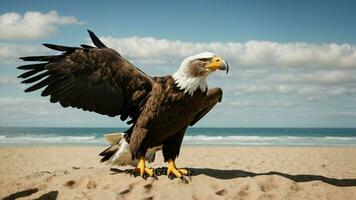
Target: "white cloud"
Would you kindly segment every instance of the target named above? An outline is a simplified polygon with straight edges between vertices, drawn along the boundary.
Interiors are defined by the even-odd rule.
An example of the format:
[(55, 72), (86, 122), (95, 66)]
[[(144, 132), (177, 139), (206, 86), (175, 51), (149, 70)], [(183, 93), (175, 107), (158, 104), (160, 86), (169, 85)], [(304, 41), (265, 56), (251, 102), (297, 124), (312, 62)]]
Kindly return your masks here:
[[(146, 66), (159, 65), (176, 66), (186, 57), (204, 51), (212, 51), (224, 57), (229, 61), (232, 73), (246, 69), (253, 70), (253, 68), (266, 70), (273, 69), (289, 69), (328, 70), (328, 72), (319, 72), (313, 75), (303, 75), (299, 77), (287, 77), (276, 76), (275, 79), (288, 79), (298, 81), (295, 79), (312, 80), (319, 80), (319, 82), (336, 82), (339, 80), (354, 80), (356, 77), (343, 70), (350, 69), (356, 69), (356, 46), (349, 44), (319, 44), (297, 43), (280, 43), (265, 41), (250, 41), (245, 43), (229, 42), (224, 43), (220, 42), (208, 42), (204, 43), (184, 42), (178, 40), (174, 41), (165, 39), (159, 39), (148, 37), (136, 37), (116, 38), (110, 37), (100, 37), (106, 45), (115, 49), (130, 60), (137, 64)], [(0, 44), (0, 62), (9, 62), (21, 55), (33, 55), (45, 51), (43, 47), (26, 45), (26, 46), (12, 44)], [(63, 19), (61, 23), (72, 21)]]
[[(43, 98), (34, 98), (26, 97), (28, 98), (8, 97), (2, 97), (0, 100), (0, 125), (5, 126), (17, 126), (21, 124), (24, 125), (36, 126), (36, 124), (42, 124), (42, 126), (53, 126), (53, 121), (70, 124), (69, 121), (78, 117), (74, 109), (64, 109), (57, 105), (49, 103), (47, 99)], [(63, 119), (63, 116), (72, 116), (69, 118)]]
[(240, 108), (247, 107), (255, 106), (253, 104), (252, 106), (252, 102), (246, 101), (234, 101), (236, 100), (225, 103), (227, 106), (232, 106)]
[(248, 84), (238, 85), (233, 89), (236, 96), (237, 95), (244, 93), (252, 94), (263, 93), (270, 93), (272, 92), (282, 94), (287, 94), (292, 92), (295, 91), (295, 87), (290, 85), (280, 84), (255, 84), (252, 83)]
[(0, 43), (0, 63), (4, 63), (8, 64), (20, 62), (19, 57), (24, 56), (35, 55), (39, 55), (43, 53), (48, 53), (49, 51), (45, 48), (40, 45), (36, 46), (30, 45), (26, 45), (10, 44)]
[(29, 98), (28, 93), (25, 98), (17, 97), (0, 97), (0, 126), (59, 126), (57, 125), (66, 126), (101, 126), (99, 127), (108, 126), (112, 127), (115, 126), (122, 125), (125, 123), (121, 123), (115, 118), (110, 118), (107, 116), (101, 115), (91, 112), (86, 112), (82, 110), (73, 108), (63, 108), (57, 102), (56, 104), (50, 103), (48, 99), (39, 97), (36, 98), (30, 97)]
[[(47, 103), (47, 99), (39, 99), (23, 98), (19, 98), (3, 97), (0, 100), (1, 113), (11, 112), (24, 114), (39, 115), (43, 115), (47, 114), (51, 112), (51, 108), (57, 110), (54, 105), (54, 104)], [(36, 109), (38, 108), (39, 110)]]
[(295, 103), (290, 101), (275, 100), (269, 101), (246, 101), (248, 100), (240, 101), (233, 100), (225, 103), (224, 104), (229, 108), (227, 109), (231, 109), (231, 106), (237, 108), (248, 108), (265, 107), (290, 107), (295, 106)]
[(332, 113), (332, 115), (336, 115), (342, 117), (349, 117), (356, 118), (356, 112), (348, 111), (344, 111), (346, 112), (342, 112)]
[(312, 83), (333, 84), (337, 83), (354, 82), (356, 81), (356, 73), (352, 70), (326, 70), (318, 71), (308, 70), (310, 71), (296, 72), (291, 72), (280, 74), (274, 74), (270, 75), (267, 79), (270, 81), (285, 82), (300, 82), (307, 83), (305, 82)]
[(100, 37), (108, 46), (115, 49), (125, 56), (133, 60), (142, 64), (179, 64), (183, 58), (203, 51), (212, 51), (227, 58), (227, 60), (231, 63), (231, 67), (237, 68), (248, 67), (275, 67), (298, 68), (356, 68), (356, 46), (349, 44), (313, 44), (296, 42), (292, 43), (279, 43), (267, 41), (249, 41), (245, 43), (231, 42), (224, 43), (220, 42), (195, 43), (191, 42), (183, 42), (178, 40), (174, 41), (165, 39), (158, 39), (150, 37), (136, 37), (116, 38), (110, 37)]
[(0, 75), (0, 86), (7, 86), (18, 85), (20, 81), (14, 76), (12, 76)]
[(297, 85), (293, 84), (285, 84), (269, 83), (267, 84), (251, 84), (237, 85), (236, 87), (231, 89), (236, 96), (240, 95), (251, 94), (255, 95), (268, 94), (269, 96), (273, 96), (277, 99), (276, 95), (286, 95), (292, 99), (296, 96), (300, 96), (307, 100), (319, 100), (323, 99), (340, 97), (344, 95), (348, 95), (356, 93), (356, 87), (336, 86), (306, 84)]
[(35, 12), (28, 11), (23, 15), (13, 12), (0, 15), (0, 39), (36, 39), (41, 38), (48, 37), (57, 31), (57, 27), (62, 25), (79, 24), (83, 24), (83, 22), (79, 21), (76, 17), (72, 16), (59, 16), (56, 11), (51, 11), (47, 13)]

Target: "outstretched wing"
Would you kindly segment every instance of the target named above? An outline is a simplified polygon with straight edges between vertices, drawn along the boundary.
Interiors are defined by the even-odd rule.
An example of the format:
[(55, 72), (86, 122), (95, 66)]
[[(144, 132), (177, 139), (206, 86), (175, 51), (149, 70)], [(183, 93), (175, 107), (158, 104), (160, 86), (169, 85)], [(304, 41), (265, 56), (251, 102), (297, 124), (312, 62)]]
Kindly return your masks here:
[(190, 126), (192, 126), (207, 114), (219, 101), (220, 103), (222, 99), (222, 95), (223, 93), (221, 89), (222, 88), (212, 88), (214, 89), (209, 89), (207, 92), (207, 98), (204, 108), (198, 113), (194, 119), (190, 124)]
[(88, 30), (91, 38), (96, 47), (85, 45), (80, 45), (83, 47), (69, 47), (50, 44), (43, 44), (48, 48), (63, 52), (59, 55), (41, 56), (32, 56), (19, 58), (25, 61), (40, 61), (41, 63), (30, 64), (18, 67), (17, 69), (26, 70), (26, 72), (17, 77), (26, 79), (21, 83), (34, 84), (25, 90), (25, 92), (31, 92), (39, 89), (45, 87), (40, 96), (50, 96), (50, 101), (53, 103), (59, 102), (64, 108), (69, 106), (113, 117), (119, 115), (122, 121), (130, 117), (132, 118), (131, 122), (137, 119), (141, 108), (150, 92), (152, 87), (152, 78), (141, 71), (124, 58), (118, 53), (112, 49), (106, 47), (92, 32)]

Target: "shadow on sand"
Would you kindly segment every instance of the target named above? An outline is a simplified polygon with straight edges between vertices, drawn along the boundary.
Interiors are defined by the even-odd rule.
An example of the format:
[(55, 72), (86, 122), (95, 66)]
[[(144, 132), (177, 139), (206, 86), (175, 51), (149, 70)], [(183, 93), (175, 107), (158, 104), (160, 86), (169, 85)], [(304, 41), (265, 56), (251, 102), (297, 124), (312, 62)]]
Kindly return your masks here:
[[(3, 200), (13, 200), (24, 197), (28, 197), (35, 193), (39, 191), (38, 188), (35, 188), (31, 189), (21, 191), (17, 192), (16, 192), (2, 199)], [(51, 191), (42, 195), (38, 198), (32, 200), (56, 200), (58, 195), (58, 191)]]
[(225, 170), (221, 169), (201, 168), (191, 168), (192, 172), (192, 176), (195, 176), (203, 174), (214, 178), (223, 179), (230, 179), (248, 177), (252, 177), (266, 175), (276, 175), (287, 178), (293, 181), (298, 182), (321, 181), (325, 183), (330, 184), (335, 186), (344, 187), (356, 186), (356, 179), (341, 179), (331, 178), (319, 175), (309, 175), (305, 174), (299, 175), (293, 175), (280, 172), (273, 171), (262, 173), (256, 173), (240, 170)]
[[(299, 175), (293, 175), (280, 172), (273, 171), (262, 173), (257, 173), (240, 170), (226, 170), (222, 169), (202, 168), (190, 168), (191, 174), (190, 176), (193, 177), (199, 175), (204, 175), (219, 179), (229, 179), (249, 177), (253, 177), (265, 175), (276, 175), (287, 178), (293, 181), (298, 182), (323, 181), (322, 182), (336, 186), (345, 187), (356, 186), (356, 179), (341, 179), (331, 178), (319, 175), (309, 175), (305, 174)], [(126, 173), (126, 171), (115, 168), (111, 168), (112, 174), (122, 173)], [(166, 175), (166, 168), (159, 168), (154, 170), (156, 171), (158, 170), (161, 172), (155, 174), (159, 175), (158, 176), (162, 175)]]

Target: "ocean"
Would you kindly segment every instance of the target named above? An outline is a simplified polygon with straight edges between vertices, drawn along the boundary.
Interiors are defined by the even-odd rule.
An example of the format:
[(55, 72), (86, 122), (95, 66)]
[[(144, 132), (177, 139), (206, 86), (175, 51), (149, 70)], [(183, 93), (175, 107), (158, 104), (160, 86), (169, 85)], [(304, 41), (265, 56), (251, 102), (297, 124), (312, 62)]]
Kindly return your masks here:
[[(189, 128), (183, 140), (183, 145), (210, 145), (233, 146), (356, 146), (356, 128)], [(13, 127), (0, 127), (0, 146), (10, 146), (63, 145), (81, 145), (104, 146), (108, 144), (103, 137), (104, 134), (124, 131), (124, 128), (49, 128), (41, 127), (37, 128)]]

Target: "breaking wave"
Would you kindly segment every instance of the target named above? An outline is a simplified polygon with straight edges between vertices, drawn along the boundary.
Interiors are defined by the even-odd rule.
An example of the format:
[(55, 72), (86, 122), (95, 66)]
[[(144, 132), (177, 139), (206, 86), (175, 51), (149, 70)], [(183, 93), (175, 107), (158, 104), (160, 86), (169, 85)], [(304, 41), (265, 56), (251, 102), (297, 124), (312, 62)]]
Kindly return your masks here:
[(196, 136), (185, 136), (183, 143), (187, 145), (228, 145), (251, 146), (356, 146), (356, 137), (329, 137), (331, 136), (323, 137), (324, 136), (317, 137), (295, 136), (216, 136), (198, 135)]
[(24, 135), (22, 136), (11, 137), (9, 136), (0, 136), (0, 144), (10, 145), (17, 144), (21, 145), (22, 144), (26, 145), (43, 144), (76, 144), (81, 145), (79, 144), (87, 145), (85, 144), (92, 145), (98, 145), (105, 144), (105, 142), (103, 138), (96, 138), (96, 136), (59, 136), (37, 135)]
[[(345, 137), (323, 136), (307, 137), (309, 136), (230, 136), (222, 136), (194, 135), (196, 136), (189, 135), (185, 135), (183, 142), (184, 145), (216, 145), (227, 146), (225, 145), (238, 146), (356, 146), (356, 137)], [(107, 145), (107, 143), (102, 136), (94, 135), (83, 135), (79, 136), (69, 135), (64, 136), (52, 135), (32, 135), (10, 136), (0, 135), (0, 145), (35, 145), (40, 144), (47, 145), (45, 144), (54, 145), (56, 144), (61, 145)]]

